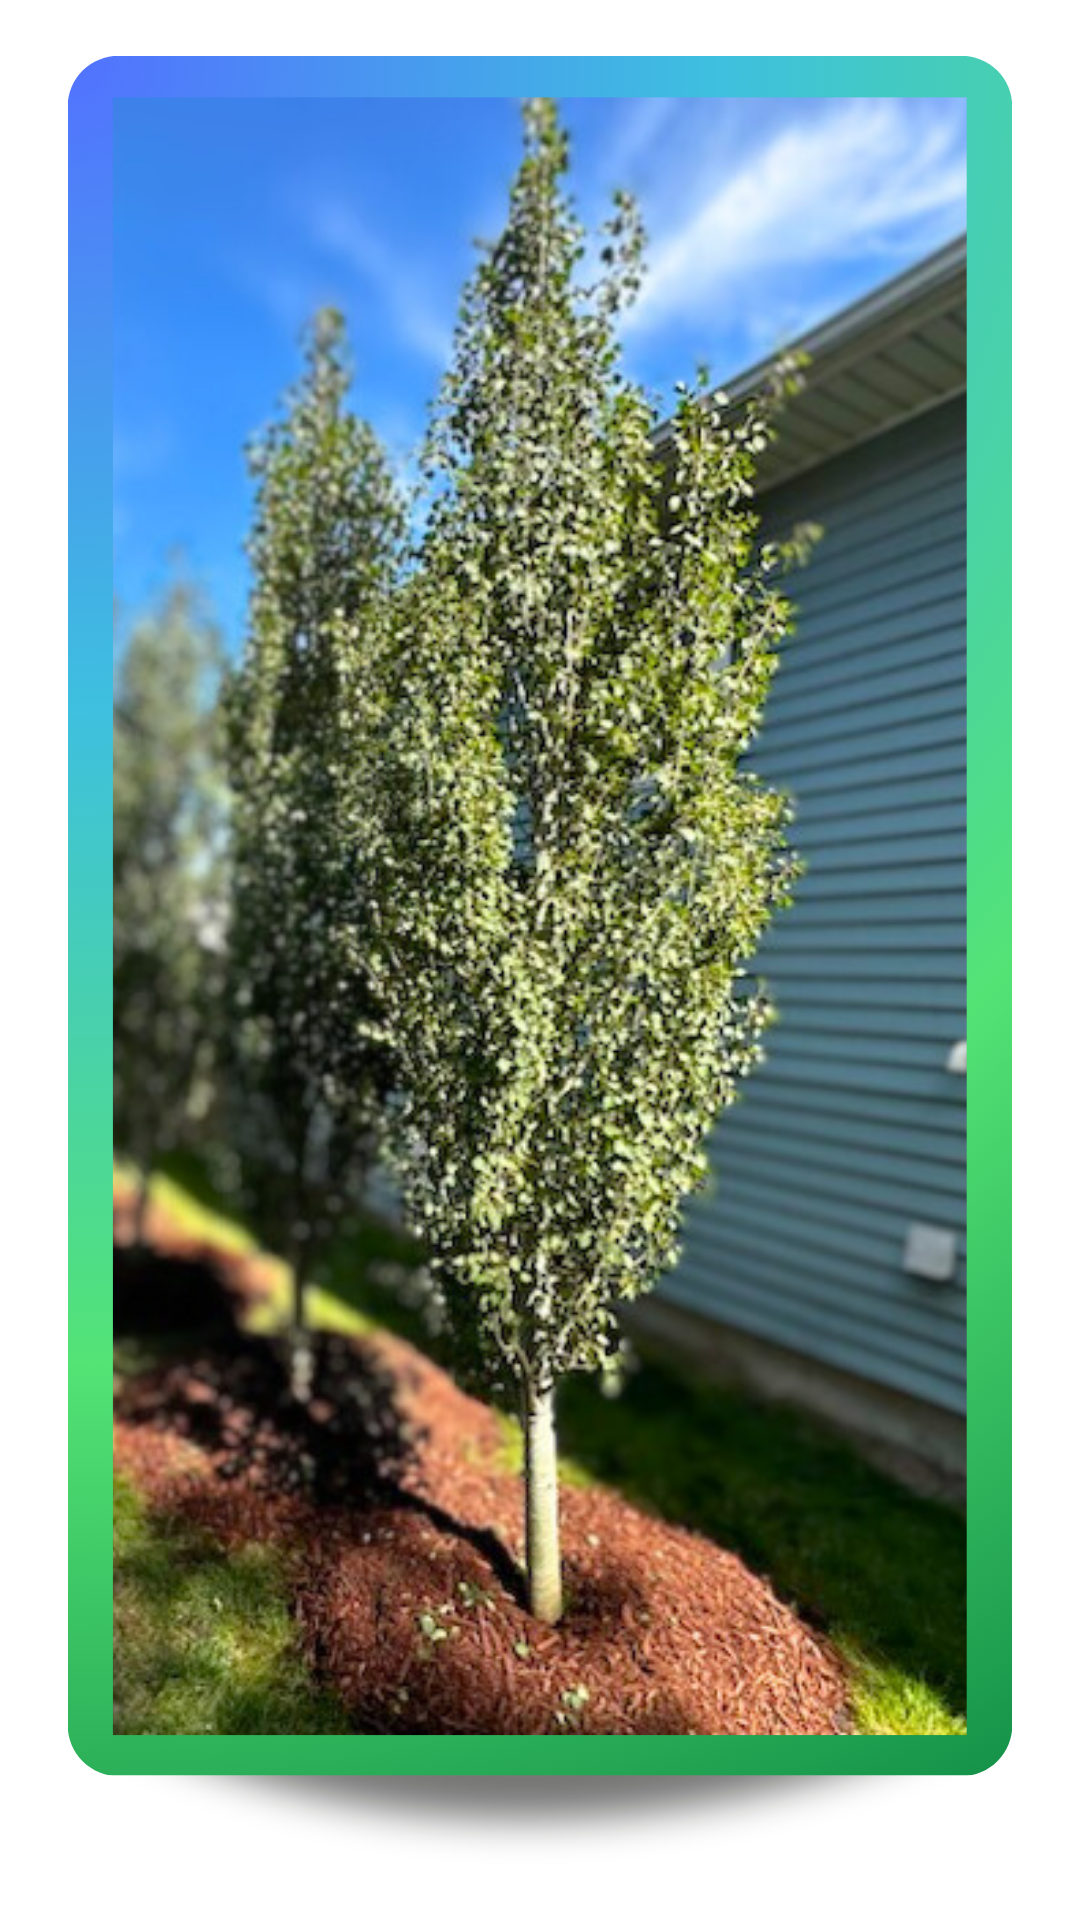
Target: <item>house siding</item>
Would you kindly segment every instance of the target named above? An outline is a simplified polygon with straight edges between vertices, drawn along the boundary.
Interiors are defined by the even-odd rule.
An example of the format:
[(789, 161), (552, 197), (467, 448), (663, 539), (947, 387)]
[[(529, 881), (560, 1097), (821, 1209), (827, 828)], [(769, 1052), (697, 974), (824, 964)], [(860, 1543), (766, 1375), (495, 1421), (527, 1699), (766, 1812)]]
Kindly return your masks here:
[[(799, 610), (752, 763), (761, 779), (789, 790), (798, 810), (792, 840), (808, 865), (792, 909), (778, 917), (755, 964), (779, 1007), (780, 1019), (767, 1038), (768, 1056), (709, 1143), (715, 1179), (687, 1208), (683, 1256), (663, 1288), (665, 1297), (724, 1323), (955, 1412), (963, 1410), (965, 1370), (965, 1078), (946, 1071), (948, 1051), (965, 1033), (965, 407), (953, 400), (777, 489), (765, 500), (768, 532), (811, 518), (823, 524), (825, 539), (790, 588)], [(957, 1238), (956, 1273), (949, 1282), (927, 1281), (902, 1270), (906, 1234), (915, 1222), (951, 1230)]]

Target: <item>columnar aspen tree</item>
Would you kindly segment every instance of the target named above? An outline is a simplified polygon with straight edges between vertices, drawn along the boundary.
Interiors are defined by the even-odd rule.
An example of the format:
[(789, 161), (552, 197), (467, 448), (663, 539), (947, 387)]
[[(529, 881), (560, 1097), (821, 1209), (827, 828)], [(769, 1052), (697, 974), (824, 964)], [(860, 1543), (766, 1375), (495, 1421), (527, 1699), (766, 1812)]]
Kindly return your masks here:
[(324, 309), (308, 329), (305, 369), (281, 420), (267, 431), (250, 455), (258, 496), (250, 553), (254, 575), (246, 652), (229, 690), (232, 821), (232, 902), (229, 955), (237, 1135), (249, 1191), (262, 1231), (282, 1236), (294, 1268), (294, 1325), (302, 1328), (305, 1274), (343, 1194), (363, 1187), (385, 1081), (386, 1055), (370, 1035), (360, 962), (366, 925), (363, 883), (340, 827), (340, 778), (344, 700), (354, 675), (362, 675), (368, 622), (391, 578), (403, 529), (402, 513), (388, 464), (373, 430), (346, 409), (350, 373), (342, 316)]
[(525, 1437), (527, 1555), (531, 1608), (547, 1622), (561, 1615), (554, 1396), (560, 1374), (609, 1365), (618, 1343), (617, 1307), (651, 1285), (675, 1254), (681, 1200), (706, 1174), (705, 1135), (756, 1059), (767, 1006), (742, 971), (795, 872), (783, 838), (787, 803), (739, 766), (758, 725), (789, 609), (763, 578), (777, 555), (758, 549), (751, 500), (755, 456), (767, 444), (767, 403), (733, 415), (699, 389), (681, 391), (661, 461), (651, 403), (620, 371), (616, 317), (638, 287), (641, 241), (633, 203), (617, 196), (590, 284), (583, 235), (563, 188), (568, 146), (551, 102), (532, 101), (506, 229), (470, 281), (429, 449), (435, 499), (415, 569), (397, 601), (381, 711), (369, 710), (369, 750), (354, 756), (353, 828), (364, 837), (379, 912), (370, 962), (399, 1069), (405, 1190), (453, 1323), (473, 1337), (489, 1373), (516, 1393)]
[(115, 678), (113, 714), (113, 986), (114, 1130), (118, 1145), (132, 1154), (141, 1172), (134, 1238), (141, 1238), (149, 1176), (159, 1153), (183, 1141), (210, 1097), (224, 902), (222, 890), (223, 773), (218, 695), (221, 661), (218, 636), (186, 582), (175, 583), (158, 610), (139, 620), (120, 651)]

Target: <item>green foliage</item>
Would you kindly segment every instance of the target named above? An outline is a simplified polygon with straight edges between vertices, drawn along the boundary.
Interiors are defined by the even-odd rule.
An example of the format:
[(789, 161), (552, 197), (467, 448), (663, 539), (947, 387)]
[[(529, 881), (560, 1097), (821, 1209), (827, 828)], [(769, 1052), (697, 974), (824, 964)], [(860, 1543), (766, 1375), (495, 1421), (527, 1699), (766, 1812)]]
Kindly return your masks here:
[(223, 920), (223, 788), (217, 692), (221, 658), (218, 637), (187, 583), (170, 586), (159, 609), (136, 623), (120, 653), (114, 685), (113, 742), (114, 1133), (117, 1141), (147, 1167), (162, 1150), (187, 1138), (211, 1101), (214, 1023), (220, 985)]
[(343, 321), (335, 312), (319, 313), (307, 338), (305, 371), (282, 420), (270, 428), (251, 453), (259, 490), (251, 551), (254, 578), (247, 652), (229, 690), (231, 779), (233, 792), (232, 911), (229, 949), (235, 1095), (234, 1131), (261, 1230), (305, 1265), (332, 1209), (364, 1179), (386, 1075), (386, 1055), (371, 1036), (362, 962), (367, 914), (364, 885), (343, 827), (341, 769), (348, 752), (348, 699), (354, 677), (363, 678), (370, 612), (389, 586), (403, 529), (402, 511), (383, 452), (372, 430), (345, 407), (349, 376)]
[(584, 283), (585, 237), (563, 189), (568, 147), (549, 101), (526, 107), (526, 149), (504, 231), (466, 290), (454, 357), (428, 443), (434, 503), (412, 576), (398, 597), (381, 655), (380, 696), (356, 700), (351, 822), (377, 905), (370, 971), (403, 1085), (399, 1132), (406, 1196), (452, 1314), (491, 1377), (540, 1391), (564, 1371), (605, 1365), (615, 1349), (617, 1306), (651, 1284), (674, 1257), (681, 1201), (705, 1174), (704, 1136), (756, 1060), (767, 1009), (742, 976), (774, 908), (786, 901), (795, 867), (784, 846), (785, 802), (739, 767), (759, 723), (789, 609), (765, 578), (780, 556), (757, 549), (753, 467), (770, 434), (768, 400), (733, 416), (699, 389), (681, 390), (664, 461), (656, 459), (652, 405), (620, 372), (615, 321), (639, 282), (642, 243), (633, 204), (621, 195), (601, 236), (598, 278)]

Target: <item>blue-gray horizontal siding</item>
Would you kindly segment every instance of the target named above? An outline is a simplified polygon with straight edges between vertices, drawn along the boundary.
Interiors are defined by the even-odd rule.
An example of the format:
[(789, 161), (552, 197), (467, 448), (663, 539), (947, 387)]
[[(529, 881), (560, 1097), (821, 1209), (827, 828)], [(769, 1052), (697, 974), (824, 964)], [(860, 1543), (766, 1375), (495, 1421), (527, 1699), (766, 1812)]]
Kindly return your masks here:
[[(781, 1012), (768, 1037), (768, 1057), (709, 1143), (715, 1178), (687, 1209), (683, 1256), (664, 1293), (720, 1321), (950, 1409), (963, 1410), (965, 1374), (965, 1079), (945, 1071), (948, 1051), (965, 1033), (965, 439), (963, 402), (951, 402), (770, 495), (767, 518), (773, 531), (813, 518), (826, 533), (810, 564), (792, 583), (800, 624), (787, 648), (753, 764), (762, 778), (791, 791), (797, 807), (793, 840), (808, 865), (792, 909), (779, 917), (756, 963)], [(906, 1231), (917, 1220), (957, 1234), (957, 1276), (948, 1284), (922, 1281), (901, 1270)]]

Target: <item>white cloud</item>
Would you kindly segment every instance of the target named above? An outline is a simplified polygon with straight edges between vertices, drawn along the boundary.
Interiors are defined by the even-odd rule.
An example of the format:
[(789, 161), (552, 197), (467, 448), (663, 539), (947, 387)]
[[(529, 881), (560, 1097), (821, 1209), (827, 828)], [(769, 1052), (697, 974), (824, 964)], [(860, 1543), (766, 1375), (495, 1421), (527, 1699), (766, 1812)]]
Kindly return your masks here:
[(402, 259), (400, 250), (387, 245), (361, 221), (352, 209), (339, 201), (327, 200), (307, 212), (309, 232), (316, 245), (368, 282), (378, 293), (400, 333), (420, 354), (441, 364), (448, 359), (452, 331), (425, 298)]
[(751, 274), (760, 275), (777, 266), (839, 263), (870, 251), (890, 251), (913, 224), (923, 223), (936, 241), (944, 218), (955, 232), (964, 224), (966, 166), (962, 126), (954, 111), (934, 111), (941, 104), (875, 99), (839, 102), (811, 118), (781, 128), (736, 163), (710, 170), (707, 156), (695, 167), (700, 191), (682, 197), (683, 214), (659, 229), (650, 252), (650, 266), (639, 302), (626, 318), (627, 330), (646, 331), (677, 314), (695, 316)]

